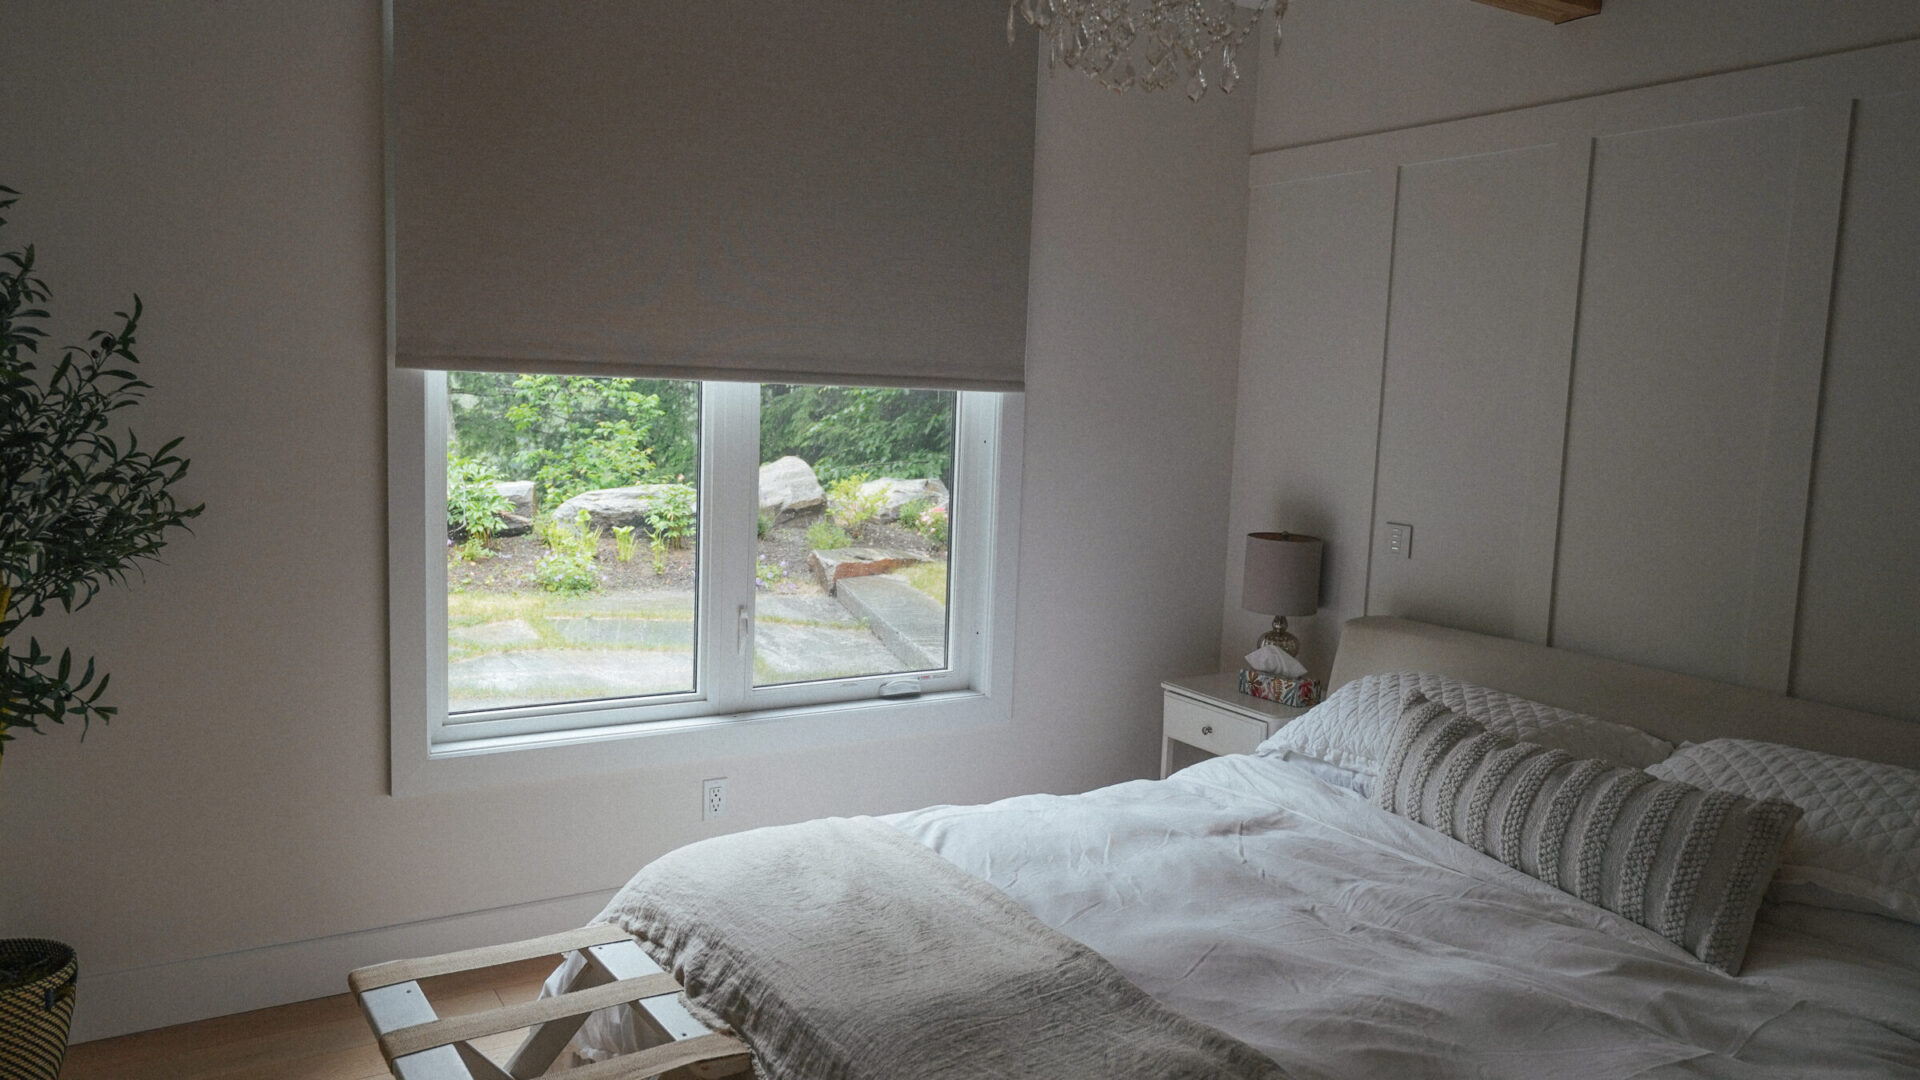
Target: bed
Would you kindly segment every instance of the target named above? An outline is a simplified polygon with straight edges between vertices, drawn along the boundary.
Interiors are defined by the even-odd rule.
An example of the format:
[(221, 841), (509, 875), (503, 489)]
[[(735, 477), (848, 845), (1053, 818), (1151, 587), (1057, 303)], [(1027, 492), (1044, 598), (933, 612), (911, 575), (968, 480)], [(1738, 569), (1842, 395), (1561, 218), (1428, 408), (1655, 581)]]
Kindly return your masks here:
[[(1676, 946), (1676, 936), (1591, 903), (1400, 813), (1386, 811), (1367, 788), (1365, 755), (1312, 745), (1308, 734), (1371, 688), (1396, 698), (1412, 685), (1454, 687), (1456, 712), (1521, 708), (1518, 732), (1557, 731), (1660, 774), (1672, 745), (1730, 738), (1864, 760), (1897, 787), (1920, 763), (1920, 726), (1620, 663), (1403, 620), (1373, 617), (1347, 624), (1322, 717), (1289, 743), (1285, 728), (1256, 753), (1209, 759), (1160, 781), (1136, 781), (1073, 796), (1031, 795), (982, 806), (933, 806), (876, 821), (1106, 963), (1165, 1010), (1256, 1051), (1287, 1077), (1920, 1076), (1920, 911), (1904, 911), (1920, 807), (1899, 791), (1873, 804), (1889, 816), (1866, 842), (1869, 857), (1892, 859), (1894, 878), (1872, 903), (1836, 902), (1833, 877), (1783, 891), (1784, 865), (1727, 975)], [(708, 1020), (732, 1024), (757, 1051), (755, 1017), (715, 1013), (697, 950), (642, 918), (625, 892), (601, 919), (671, 941), (647, 946), (687, 984), (689, 1003)], [(571, 1046), (579, 1060), (596, 1061), (650, 1041), (630, 1009), (592, 1016)], [(895, 1060), (837, 1066), (817, 1074), (891, 1076), (923, 1074)], [(1513, 707), (1458, 696), (1457, 686), (1494, 688), (1525, 700)], [(574, 958), (548, 982), (556, 992), (580, 974)], [(1001, 1066), (978, 1075), (1058, 1075)], [(1553, 727), (1564, 714), (1584, 717), (1578, 730)], [(751, 888), (737, 879), (720, 892)]]

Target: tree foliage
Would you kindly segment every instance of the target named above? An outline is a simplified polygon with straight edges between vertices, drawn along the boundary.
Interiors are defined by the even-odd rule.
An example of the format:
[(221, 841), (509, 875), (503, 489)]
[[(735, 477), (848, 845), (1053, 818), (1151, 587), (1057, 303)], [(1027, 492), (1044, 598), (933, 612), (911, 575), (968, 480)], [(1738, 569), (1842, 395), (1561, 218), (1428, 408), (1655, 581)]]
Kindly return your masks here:
[[(506, 478), (536, 480), (542, 505), (551, 508), (580, 491), (645, 483), (693, 482), (698, 470), (699, 384), (685, 381), (453, 372), (449, 376), (454, 458), (482, 461)], [(824, 483), (856, 474), (905, 478), (939, 478), (951, 485), (955, 396), (941, 391), (766, 384), (761, 388), (761, 461), (794, 454), (810, 462)]]
[[(204, 506), (180, 507), (170, 489), (187, 473), (188, 461), (174, 453), (179, 438), (145, 451), (133, 434), (116, 430), (117, 413), (138, 403), (149, 385), (134, 375), (136, 334), (143, 309), (137, 296), (115, 331), (94, 331), (85, 347), (67, 347), (51, 370), (43, 373), (35, 362), (50, 292), (35, 272), (32, 245), (0, 255), (0, 383), (0, 748), (12, 727), (38, 731), (42, 722), (108, 720), (116, 709), (99, 703), (109, 681), (89, 659), (79, 671), (69, 648), (53, 657), (34, 638), (20, 651), (16, 630), (55, 604), (70, 612), (86, 606), (106, 584), (125, 583), (136, 563), (157, 556), (168, 532), (203, 512)], [(15, 192), (0, 186), (0, 212), (13, 205)]]
[(951, 487), (955, 394), (947, 391), (767, 384), (762, 387), (761, 422), (761, 459), (767, 462), (789, 454), (808, 460), (823, 483), (859, 474), (909, 479), (940, 478)]
[(535, 480), (542, 504), (550, 508), (583, 491), (674, 479), (698, 465), (691, 432), (697, 428), (697, 398), (690, 384), (592, 377), (455, 372), (449, 375), (453, 443), (450, 459), (469, 458), (490, 466), (507, 478)]

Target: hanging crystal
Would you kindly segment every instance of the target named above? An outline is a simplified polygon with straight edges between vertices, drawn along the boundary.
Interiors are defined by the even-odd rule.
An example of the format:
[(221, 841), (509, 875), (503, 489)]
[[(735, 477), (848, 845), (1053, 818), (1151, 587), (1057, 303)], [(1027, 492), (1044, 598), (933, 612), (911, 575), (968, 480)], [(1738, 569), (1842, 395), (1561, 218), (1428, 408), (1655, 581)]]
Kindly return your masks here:
[(1266, 13), (1273, 13), (1273, 46), (1278, 52), (1288, 0), (1009, 0), (1008, 35), (1013, 41), (1018, 20), (1036, 28), (1045, 42), (1050, 74), (1062, 63), (1115, 90), (1165, 90), (1185, 75), (1185, 89), (1191, 100), (1199, 101), (1210, 84), (1229, 94), (1242, 82), (1238, 51)]

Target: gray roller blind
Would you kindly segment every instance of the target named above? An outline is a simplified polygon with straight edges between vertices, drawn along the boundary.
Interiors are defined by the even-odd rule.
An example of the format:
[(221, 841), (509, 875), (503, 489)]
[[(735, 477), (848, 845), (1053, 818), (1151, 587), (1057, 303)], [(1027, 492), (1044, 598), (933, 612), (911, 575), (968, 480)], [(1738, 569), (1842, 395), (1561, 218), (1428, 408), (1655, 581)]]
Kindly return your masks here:
[(1036, 67), (1030, 43), (1007, 45), (1004, 3), (985, 0), (392, 0), (391, 160), (396, 363), (411, 367), (1014, 390), (1023, 385)]

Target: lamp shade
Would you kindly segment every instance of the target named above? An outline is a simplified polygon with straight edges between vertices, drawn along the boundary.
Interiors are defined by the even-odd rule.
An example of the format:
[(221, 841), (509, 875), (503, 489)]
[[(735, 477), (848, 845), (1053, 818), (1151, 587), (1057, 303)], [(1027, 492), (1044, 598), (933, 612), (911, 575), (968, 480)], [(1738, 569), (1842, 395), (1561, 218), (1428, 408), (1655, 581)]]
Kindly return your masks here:
[(1319, 538), (1286, 532), (1258, 532), (1248, 534), (1241, 605), (1246, 610), (1277, 616), (1303, 616), (1315, 614), (1318, 605), (1323, 543)]

